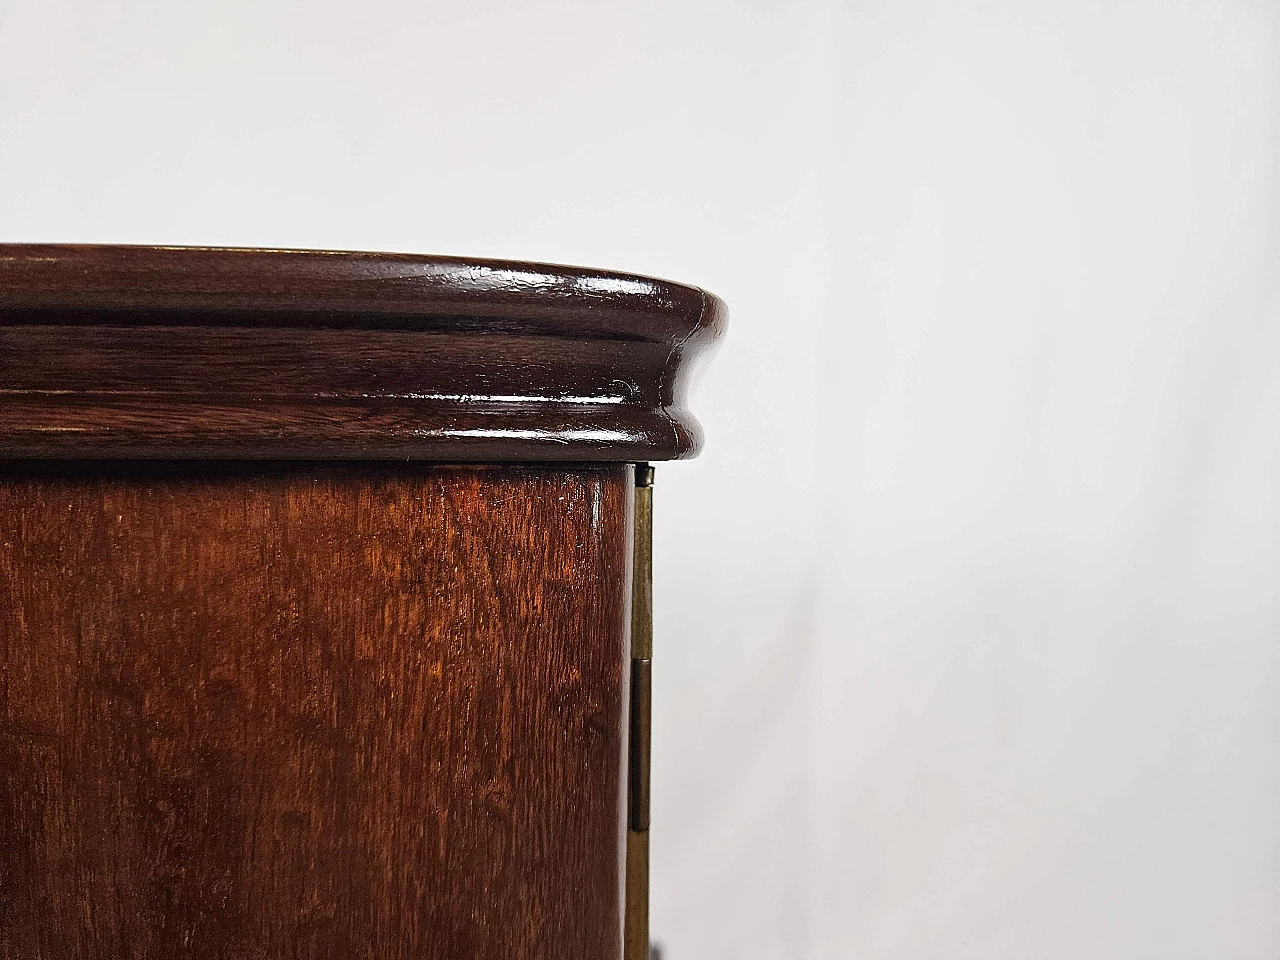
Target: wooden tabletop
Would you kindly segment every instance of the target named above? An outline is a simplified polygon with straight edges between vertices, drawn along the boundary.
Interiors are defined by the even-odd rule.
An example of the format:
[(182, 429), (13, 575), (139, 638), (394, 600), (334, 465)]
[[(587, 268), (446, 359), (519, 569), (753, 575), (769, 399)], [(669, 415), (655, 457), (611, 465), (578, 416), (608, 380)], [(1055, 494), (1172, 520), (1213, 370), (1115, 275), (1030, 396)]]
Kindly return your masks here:
[(691, 457), (700, 446), (700, 429), (683, 404), (690, 368), (724, 330), (725, 306), (719, 299), (695, 287), (627, 274), (533, 263), (380, 253), (114, 246), (0, 245), (0, 457), (46, 459), (387, 459), (449, 461), (636, 461)]

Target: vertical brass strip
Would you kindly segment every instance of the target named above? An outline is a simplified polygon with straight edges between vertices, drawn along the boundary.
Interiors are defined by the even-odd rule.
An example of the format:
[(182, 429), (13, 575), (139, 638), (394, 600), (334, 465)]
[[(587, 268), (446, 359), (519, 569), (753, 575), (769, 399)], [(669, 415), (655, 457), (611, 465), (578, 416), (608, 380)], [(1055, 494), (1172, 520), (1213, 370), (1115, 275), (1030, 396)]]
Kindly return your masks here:
[(631, 636), (631, 709), (629, 726), (628, 791), (624, 960), (650, 960), (649, 917), (649, 793), (651, 718), (652, 599), (652, 491), (653, 469), (649, 464), (636, 464)]
[(649, 960), (650, 947), (649, 936), (649, 832), (627, 831), (626, 901), (624, 947), (624, 960)]
[(639, 660), (633, 658), (631, 662), (631, 706), (629, 740), (629, 829), (636, 831), (648, 831), (650, 823), (649, 811), (650, 801), (650, 740), (651, 718), (651, 660)]
[(636, 481), (634, 519), (633, 594), (631, 631), (631, 655), (633, 659), (651, 659), (653, 635), (652, 620), (652, 494), (653, 468), (646, 463), (636, 466)]

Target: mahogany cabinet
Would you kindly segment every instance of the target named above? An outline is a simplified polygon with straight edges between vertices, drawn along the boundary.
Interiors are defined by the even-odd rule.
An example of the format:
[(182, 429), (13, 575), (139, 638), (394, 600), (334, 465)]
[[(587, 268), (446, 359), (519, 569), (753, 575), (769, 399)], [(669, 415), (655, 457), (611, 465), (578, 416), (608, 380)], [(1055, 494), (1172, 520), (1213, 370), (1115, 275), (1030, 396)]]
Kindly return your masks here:
[(700, 435), (682, 400), (691, 362), (722, 332), (724, 305), (699, 289), (646, 278), (534, 264), (359, 253), (0, 245), (0, 960), (500, 960), (634, 960), (647, 954), (650, 461), (692, 456)]

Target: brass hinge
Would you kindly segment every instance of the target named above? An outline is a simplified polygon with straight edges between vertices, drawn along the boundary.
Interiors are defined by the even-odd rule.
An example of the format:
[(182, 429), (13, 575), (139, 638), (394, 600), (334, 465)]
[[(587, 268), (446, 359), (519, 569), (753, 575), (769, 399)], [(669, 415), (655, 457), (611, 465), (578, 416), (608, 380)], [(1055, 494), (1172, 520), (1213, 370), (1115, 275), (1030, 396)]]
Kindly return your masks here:
[(649, 843), (652, 629), (652, 494), (653, 468), (647, 464), (637, 464), (635, 470), (631, 638), (627, 837), (624, 960), (650, 960), (649, 922)]

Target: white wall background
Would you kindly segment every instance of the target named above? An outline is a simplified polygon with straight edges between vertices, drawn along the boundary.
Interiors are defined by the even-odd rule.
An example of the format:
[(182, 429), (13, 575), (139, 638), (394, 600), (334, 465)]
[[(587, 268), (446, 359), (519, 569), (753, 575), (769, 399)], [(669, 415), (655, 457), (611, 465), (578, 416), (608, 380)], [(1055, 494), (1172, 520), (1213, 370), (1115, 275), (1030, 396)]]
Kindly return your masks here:
[(710, 440), (702, 460), (659, 469), (654, 925), (670, 960), (1009, 958), (1274, 960), (1280, 953), (1280, 4), (1225, 0), (861, 2), (284, 2), (280, 0), (0, 0), (0, 239), (340, 247), (487, 255), (609, 266), (703, 284), (731, 303), (731, 333), (694, 397)]

